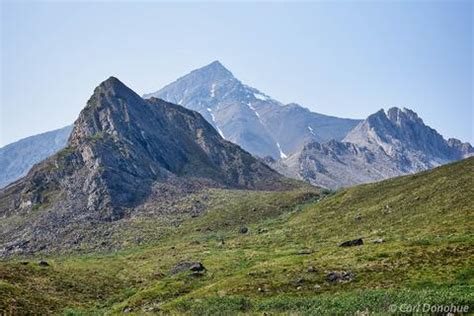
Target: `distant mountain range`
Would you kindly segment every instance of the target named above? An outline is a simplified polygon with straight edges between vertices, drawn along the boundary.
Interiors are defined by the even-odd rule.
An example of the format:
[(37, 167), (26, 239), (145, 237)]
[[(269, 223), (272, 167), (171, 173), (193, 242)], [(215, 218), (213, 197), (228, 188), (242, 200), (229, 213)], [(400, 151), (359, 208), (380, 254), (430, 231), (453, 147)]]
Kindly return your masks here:
[(271, 166), (283, 174), (292, 178), (303, 179), (313, 184), (331, 188), (346, 187), (361, 183), (372, 182), (405, 174), (414, 173), (433, 168), (454, 161), (463, 159), (473, 155), (474, 151), (469, 143), (462, 143), (456, 139), (446, 140), (433, 129), (425, 125), (415, 112), (408, 109), (391, 108), (386, 112), (381, 110), (371, 115), (357, 126), (341, 141), (332, 140), (323, 144), (316, 142), (307, 143), (302, 149), (285, 159), (278, 161), (269, 161)]
[[(74, 124), (74, 128), (65, 148), (47, 159), (35, 165), (25, 177), (0, 191), (0, 208), (3, 218), (22, 218), (25, 222), (8, 225), (9, 220), (4, 220), (0, 236), (0, 244), (5, 245), (3, 257), (15, 253), (32, 253), (46, 248), (63, 247), (76, 247), (83, 238), (91, 239), (104, 232), (103, 227), (122, 218), (165, 214), (173, 209), (173, 203), (178, 203), (183, 196), (207, 188), (225, 188), (263, 190), (284, 190), (301, 186), (299, 182), (287, 179), (236, 145), (223, 139), (211, 125), (198, 113), (156, 98), (144, 100), (117, 79), (112, 77), (99, 85)], [(85, 230), (89, 233), (79, 236), (77, 232)]]
[(0, 187), (3, 187), (12, 182), (26, 175), (33, 165), (62, 149), (66, 144), (68, 138), (72, 130), (72, 126), (66, 126), (66, 127), (48, 132), (25, 138), (16, 142), (10, 144), (4, 147), (0, 148)]
[(285, 105), (256, 89), (243, 84), (237, 79), (217, 60), (205, 67), (195, 70), (160, 90), (153, 93), (144, 95), (144, 98), (154, 97), (185, 106), (187, 108), (197, 111), (213, 124), (223, 137), (239, 145), (246, 150), (260, 157), (270, 156), (275, 159), (283, 158), (295, 152), (304, 144), (310, 141), (326, 142), (332, 139), (342, 140), (348, 132), (358, 124), (359, 120), (337, 118), (312, 112), (305, 108), (295, 103)]
[[(428, 127), (412, 110), (393, 108), (386, 113), (382, 110), (371, 115), (365, 120), (344, 119), (315, 113), (295, 103), (285, 105), (256, 89), (243, 84), (219, 62), (215, 62), (193, 71), (154, 93), (146, 94), (143, 98), (158, 98), (198, 112), (214, 127), (221, 136), (260, 158), (283, 175), (307, 181), (315, 185), (331, 188), (336, 188), (384, 179), (404, 174), (416, 172), (470, 156), (474, 153), (471, 145), (455, 139), (446, 140), (433, 129)], [(20, 178), (36, 163), (64, 147), (72, 127), (65, 128), (22, 140), (0, 149), (0, 166), (5, 166), (0, 173), (0, 187)]]

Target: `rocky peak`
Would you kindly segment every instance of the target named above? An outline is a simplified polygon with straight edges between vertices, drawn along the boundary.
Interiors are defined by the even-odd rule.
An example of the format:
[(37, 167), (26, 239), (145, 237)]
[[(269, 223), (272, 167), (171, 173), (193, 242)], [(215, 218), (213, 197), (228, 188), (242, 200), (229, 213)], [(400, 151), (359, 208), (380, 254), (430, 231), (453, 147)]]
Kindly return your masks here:
[(387, 112), (387, 116), (389, 120), (396, 124), (400, 126), (403, 126), (410, 123), (424, 125), (424, 124), (421, 118), (413, 111), (409, 109), (405, 108), (401, 109), (396, 107), (391, 107)]
[(193, 71), (187, 75), (179, 79), (185, 79), (191, 83), (195, 84), (198, 83), (205, 84), (209, 84), (221, 81), (236, 79), (235, 78), (232, 73), (226, 68), (217, 60), (201, 68), (197, 69)]
[(233, 74), (223, 65), (217, 60), (216, 60), (211, 63), (201, 68), (196, 70), (196, 72), (203, 73), (208, 73), (213, 75), (217, 77), (233, 77)]
[[(48, 201), (59, 209), (69, 209), (106, 212), (105, 217), (113, 219), (121, 216), (123, 210), (140, 204), (151, 194), (154, 184), (191, 183), (200, 179), (212, 187), (225, 187), (255, 189), (281, 189), (287, 186), (280, 175), (239, 147), (221, 138), (215, 129), (198, 113), (156, 98), (144, 100), (117, 79), (111, 77), (98, 86), (75, 122), (73, 131), (66, 148), (54, 156), (38, 164), (18, 185), (23, 188), (21, 192), (32, 192), (32, 196), (20, 194), (12, 205), (18, 205), (29, 200), (29, 207), (34, 207), (35, 203), (42, 203), (46, 196), (67, 196), (65, 201)], [(5, 198), (9, 192), (0, 192)]]
[(88, 101), (86, 106), (81, 112), (74, 125), (74, 128), (69, 141), (69, 146), (75, 146), (91, 139), (101, 136), (105, 133), (117, 137), (118, 133), (127, 128), (127, 124), (130, 122), (130, 112), (134, 112), (146, 111), (146, 103), (132, 90), (115, 77), (110, 77), (95, 88), (94, 92)]
[(461, 159), (470, 153), (470, 145), (460, 145), (459, 141), (447, 141), (434, 129), (424, 124), (423, 120), (413, 111), (407, 108), (402, 109), (394, 107), (387, 111), (381, 110), (371, 115), (348, 133), (344, 140), (370, 149), (376, 151), (382, 148), (389, 156), (403, 160), (403, 164), (406, 164), (406, 158), (411, 155), (413, 163), (413, 170), (421, 170), (454, 160)]

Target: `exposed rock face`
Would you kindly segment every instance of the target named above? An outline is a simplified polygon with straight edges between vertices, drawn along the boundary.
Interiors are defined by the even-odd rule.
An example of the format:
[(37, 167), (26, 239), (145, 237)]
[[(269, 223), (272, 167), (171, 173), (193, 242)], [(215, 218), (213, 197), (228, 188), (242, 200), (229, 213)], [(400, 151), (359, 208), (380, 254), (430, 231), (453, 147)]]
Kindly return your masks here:
[(67, 142), (67, 140), (72, 130), (72, 126), (66, 126), (66, 127), (52, 131), (25, 138), (1, 148), (0, 149), (0, 188), (26, 175), (33, 165), (37, 163), (64, 148)]
[(393, 107), (389, 109), (386, 113), (382, 110), (370, 116), (350, 132), (343, 140), (367, 148), (373, 151), (382, 150), (390, 157), (399, 162), (400, 167), (408, 171), (419, 171), (434, 167), (471, 156), (474, 152), (470, 144), (461, 142), (455, 139), (451, 139), (447, 141), (435, 130), (424, 124), (421, 118), (414, 112), (408, 109), (401, 109)]
[(311, 112), (307, 109), (297, 104), (284, 105), (268, 96), (258, 90), (243, 84), (237, 79), (220, 62), (216, 61), (209, 65), (196, 70), (154, 93), (148, 94), (143, 97), (157, 97), (186, 107), (199, 112), (212, 124), (216, 127), (225, 138), (241, 146), (253, 154), (260, 157), (270, 156), (277, 159), (290, 155), (308, 141), (324, 142), (333, 139), (342, 140), (347, 133), (360, 122), (359, 120), (343, 119)]
[[(48, 242), (62, 233), (73, 233), (72, 226), (76, 225), (115, 221), (131, 214), (148, 204), (158, 204), (153, 210), (165, 207), (188, 192), (194, 192), (204, 187), (215, 187), (272, 190), (286, 189), (293, 186), (280, 175), (239, 147), (221, 138), (209, 123), (198, 113), (155, 98), (144, 100), (117, 79), (112, 77), (97, 87), (76, 121), (66, 148), (34, 167), (26, 177), (0, 191), (0, 217), (35, 214), (35, 221), (20, 227), (6, 227), (0, 233), (0, 243), (6, 246), (4, 252), (8, 253), (25, 249), (33, 250), (48, 246)], [(40, 215), (34, 213), (41, 209)]]
[(474, 151), (470, 144), (461, 142), (455, 139), (446, 140), (433, 129), (425, 125), (421, 119), (412, 110), (392, 108), (386, 113), (382, 110), (370, 116), (351, 131), (342, 142), (333, 140), (326, 143), (312, 142), (305, 144), (300, 151), (280, 161), (273, 162), (265, 160), (273, 167), (286, 176), (305, 180), (313, 184), (333, 189), (350, 186), (357, 184), (371, 182), (425, 170), (473, 155)]

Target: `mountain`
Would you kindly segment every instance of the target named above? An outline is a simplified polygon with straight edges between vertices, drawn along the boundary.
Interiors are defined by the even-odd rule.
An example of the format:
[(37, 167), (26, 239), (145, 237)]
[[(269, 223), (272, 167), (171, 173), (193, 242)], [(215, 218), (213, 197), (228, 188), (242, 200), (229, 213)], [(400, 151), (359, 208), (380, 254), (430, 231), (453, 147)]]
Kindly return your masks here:
[[(394, 178), (374, 184), (356, 186), (310, 200), (301, 200), (294, 193), (282, 192), (234, 191), (205, 192), (210, 201), (207, 211), (199, 216), (184, 218), (182, 223), (157, 236), (152, 242), (138, 245), (130, 242), (129, 249), (84, 254), (24, 257), (0, 261), (0, 309), (15, 315), (110, 315), (122, 314), (141, 315), (385, 315), (407, 314), (406, 306), (445, 306), (442, 314), (447, 314), (445, 307), (458, 306), (470, 310), (474, 309), (473, 236), (472, 209), (474, 158), (464, 160), (413, 175)], [(148, 232), (161, 232), (159, 222), (141, 228), (141, 238)], [(138, 221), (127, 221), (121, 232), (122, 241), (128, 237), (127, 226), (132, 225), (137, 229)], [(339, 247), (342, 242), (362, 239), (362, 244), (350, 247)], [(203, 196), (199, 196), (200, 203), (208, 203)]]
[[(113, 76), (98, 86), (77, 119), (66, 147), (56, 154), (34, 166), (26, 177), (0, 190), (0, 215), (4, 218), (0, 232), (0, 244), (5, 246), (3, 254), (31, 252), (58, 247), (73, 247), (104, 232), (104, 223), (116, 222), (124, 218), (147, 216), (173, 215), (173, 211), (184, 212), (175, 204), (191, 192), (196, 192), (206, 188), (217, 188), (263, 190), (280, 190), (300, 186), (284, 178), (235, 144), (221, 138), (217, 131), (198, 113), (155, 98), (144, 100)], [(106, 235), (100, 242), (107, 242)]]
[(275, 161), (270, 163), (274, 168), (284, 175), (298, 179), (303, 179), (313, 184), (333, 189), (363, 183), (372, 182), (405, 174), (414, 173), (432, 168), (474, 155), (474, 151), (471, 145), (455, 139), (446, 140), (433, 129), (425, 125), (415, 112), (408, 109), (391, 108), (386, 112), (381, 110), (371, 115), (349, 132), (342, 142), (333, 140), (326, 143), (311, 142), (304, 145), (301, 150), (281, 161)]
[(72, 126), (66, 126), (66, 127), (48, 132), (25, 138), (0, 148), (0, 188), (5, 186), (23, 176), (30, 170), (33, 165), (62, 149), (63, 149), (72, 130)]
[(469, 143), (462, 143), (456, 139), (445, 140), (437, 131), (425, 125), (422, 119), (414, 112), (406, 108), (401, 109), (395, 107), (389, 109), (386, 113), (382, 110), (370, 116), (350, 132), (343, 140), (349, 142), (374, 150), (382, 150), (389, 156), (396, 160), (399, 164), (401, 169), (410, 172), (415, 172), (438, 166), (450, 162), (468, 157), (474, 153), (473, 149)]
[[(199, 112), (203, 117), (217, 129), (221, 136), (239, 145), (252, 154), (261, 157), (270, 156), (276, 159), (286, 156), (294, 152), (307, 142), (312, 140), (323, 142), (333, 139), (340, 140), (360, 121), (333, 117), (312, 112), (305, 108), (296, 104), (284, 105), (259, 91), (243, 84), (238, 80), (220, 62), (216, 61), (206, 66), (196, 70), (154, 93), (145, 95), (144, 98), (157, 97)], [(0, 149), (0, 188), (23, 176), (37, 163), (64, 148), (73, 126), (69, 126), (64, 128), (24, 139)]]
[(214, 125), (223, 137), (237, 144), (254, 155), (261, 157), (270, 156), (275, 159), (284, 158), (297, 150), (308, 141), (326, 142), (332, 139), (342, 140), (348, 132), (358, 124), (359, 120), (337, 118), (312, 112), (305, 108), (295, 103), (284, 105), (258, 90), (242, 83), (217, 60), (205, 67), (195, 70), (156, 92), (144, 95), (144, 98), (155, 97), (179, 104), (202, 114), (210, 123)]

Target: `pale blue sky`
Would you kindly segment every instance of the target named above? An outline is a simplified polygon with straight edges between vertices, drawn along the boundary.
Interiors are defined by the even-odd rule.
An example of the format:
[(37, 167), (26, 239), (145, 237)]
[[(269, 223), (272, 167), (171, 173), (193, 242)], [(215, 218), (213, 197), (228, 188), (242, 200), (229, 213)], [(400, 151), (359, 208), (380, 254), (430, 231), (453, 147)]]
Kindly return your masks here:
[(1, 95), (0, 146), (30, 135), (61, 127), (73, 122), (97, 84), (111, 75), (116, 76), (140, 94), (154, 91), (192, 70), (218, 59), (241, 80), (283, 102), (297, 102), (317, 112), (344, 117), (363, 118), (379, 109), (395, 106), (412, 108), (431, 126), (447, 137), (457, 137), (464, 141), (473, 141), (473, 4), (469, 1), (377, 1), (350, 1), (291, 3), (181, 3), (147, 2), (136, 4), (124, 2), (2, 2), (1, 25)]

